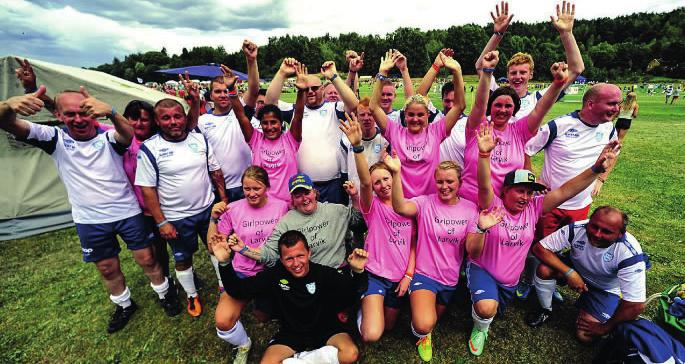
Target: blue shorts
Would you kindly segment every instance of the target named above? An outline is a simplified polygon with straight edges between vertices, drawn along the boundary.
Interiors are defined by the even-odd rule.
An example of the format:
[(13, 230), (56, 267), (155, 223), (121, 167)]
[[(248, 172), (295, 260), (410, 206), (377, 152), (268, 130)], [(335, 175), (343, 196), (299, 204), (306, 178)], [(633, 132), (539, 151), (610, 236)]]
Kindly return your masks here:
[(384, 306), (397, 309), (400, 309), (400, 299), (395, 291), (400, 282), (393, 282), (385, 278), (373, 274), (367, 271), (368, 277), (368, 289), (363, 293), (362, 298), (369, 295), (377, 294), (384, 297)]
[(584, 310), (602, 323), (604, 323), (610, 319), (614, 314), (620, 303), (621, 298), (617, 295), (592, 286), (586, 283), (588, 291), (581, 294), (575, 304), (578, 309)]
[(177, 239), (167, 240), (172, 249), (175, 262), (191, 260), (193, 255), (198, 249), (198, 245), (197, 236), (199, 235), (203, 242), (206, 242), (207, 233), (208, 229), (212, 206), (211, 205), (205, 210), (195, 215), (183, 219), (170, 222), (177, 231)]
[(471, 295), (471, 299), (474, 304), (480, 300), (491, 299), (498, 301), (498, 313), (502, 313), (512, 298), (515, 292), (516, 286), (509, 287), (502, 284), (493, 278), (489, 272), (470, 261), (467, 265), (466, 271), (468, 287)]
[(315, 189), (319, 191), (320, 195), (319, 200), (321, 202), (337, 203), (336, 204), (348, 205), (349, 201), (349, 198), (344, 190), (343, 186), (343, 182), (340, 177), (329, 181), (323, 181), (319, 182), (317, 181), (313, 183)]
[(442, 284), (430, 278), (420, 274), (416, 273), (415, 274), (409, 287), (409, 293), (420, 290), (428, 290), (436, 294), (436, 300), (437, 304), (443, 305), (447, 305), (456, 289), (456, 286), (450, 286)]
[[(254, 305), (254, 309), (258, 310), (273, 317), (274, 312), (274, 308), (272, 303), (267, 294), (261, 293), (257, 293), (253, 298)], [(248, 278), (248, 275), (235, 271), (236, 275), (239, 279), (243, 279)], [(228, 294), (228, 292), (225, 293)]]
[(121, 250), (116, 236), (119, 235), (126, 244), (129, 250), (138, 250), (150, 246), (153, 238), (153, 233), (147, 227), (145, 223), (143, 213), (114, 222), (97, 224), (86, 224), (76, 223), (76, 228), (80, 241), (84, 262), (96, 262), (100, 260), (117, 256)]

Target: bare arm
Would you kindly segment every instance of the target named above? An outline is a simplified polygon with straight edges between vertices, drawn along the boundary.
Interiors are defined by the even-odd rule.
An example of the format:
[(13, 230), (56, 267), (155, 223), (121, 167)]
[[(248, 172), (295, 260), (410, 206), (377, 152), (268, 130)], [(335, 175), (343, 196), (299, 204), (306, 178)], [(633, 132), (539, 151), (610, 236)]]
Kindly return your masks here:
[[(482, 76), (481, 71), (483, 67), (482, 62), (485, 56), (488, 52), (496, 50), (504, 35), (514, 15), (513, 14), (509, 15), (508, 3), (503, 1), (502, 1), (500, 6), (496, 5), (495, 13), (490, 12), (493, 22), (493, 34), (484, 48), (476, 62), (475, 67), (479, 75)], [(486, 78), (489, 80), (491, 75), (486, 74)]]
[[(17, 78), (22, 84), (25, 94), (36, 94), (38, 90), (37, 83), (37, 79), (34, 71), (28, 59), (21, 60), (20, 58), (15, 58), (20, 67), (14, 70)], [(54, 102), (52, 98), (47, 93), (43, 92), (38, 96), (43, 102), (46, 109), (55, 115), (56, 110)]]
[[(467, 128), (473, 129), (479, 125), (485, 117), (490, 88), (490, 77), (491, 71), (486, 72), (484, 71), (479, 79), (473, 106), (467, 120)], [(491, 51), (484, 56), (483, 61), (483, 69), (493, 70), (499, 62), (498, 51)]]
[(337, 70), (334, 61), (328, 61), (323, 63), (321, 67), (321, 72), (324, 76), (324, 77), (330, 81), (338, 92), (345, 106), (346, 112), (353, 112), (357, 107), (358, 103), (358, 99), (354, 93), (338, 76)]
[(491, 207), (494, 196), (494, 192), (491, 180), (490, 153), (495, 147), (498, 140), (494, 140), (493, 127), (486, 123), (482, 123), (478, 131), (477, 138), (479, 153), (477, 168), (478, 190), (478, 204), (481, 209), (488, 209)]
[[(365, 155), (361, 152), (358, 153), (353, 151), (354, 154), (356, 170), (360, 180), (359, 203), (359, 211), (369, 211), (373, 197), (372, 183), (368, 165)], [(352, 147), (362, 147), (362, 131), (358, 121), (354, 114), (346, 114), (347, 122), (341, 122), (340, 128), (347, 137)]]
[(452, 58), (445, 56), (443, 60), (444, 65), (452, 72), (454, 88), (454, 105), (445, 117), (445, 122), (446, 134), (449, 135), (452, 129), (461, 116), (465, 108), (465, 99), (464, 84), (460, 64)]
[(113, 137), (119, 143), (126, 146), (130, 145), (134, 135), (133, 129), (125, 118), (121, 114), (117, 113), (115, 114), (114, 108), (110, 105), (90, 96), (84, 86), (80, 86), (80, 93), (86, 98), (80, 103), (81, 110), (85, 112), (92, 118), (106, 117), (111, 120), (115, 130)]
[(214, 171), (210, 171), (210, 176), (213, 184), (221, 201), (228, 203), (229, 202), (226, 194), (225, 185), (225, 181), (221, 169)]
[(244, 98), (245, 104), (254, 107), (257, 99), (260, 86), (258, 65), (257, 61), (258, 47), (252, 42), (247, 39), (243, 41), (242, 50), (245, 55), (247, 64), (248, 86), (247, 92), (245, 94)]
[(232, 71), (227, 67), (221, 64), (222, 71), (224, 74), (224, 78), (229, 94), (229, 99), (236, 117), (238, 119), (240, 128), (246, 142), (249, 143), (254, 133), (254, 128), (244, 112), (244, 108), (241, 103), (235, 86), (238, 77), (233, 75)]
[(3, 102), (0, 102), (0, 128), (21, 139), (27, 138), (30, 132), (30, 122), (17, 118), (17, 114), (28, 116), (32, 115), (41, 110), (44, 105), (43, 101), (36, 94), (45, 93), (45, 87), (41, 85), (41, 87), (36, 93), (13, 97)]
[(189, 111), (187, 117), (188, 122), (187, 129), (192, 130), (196, 128), (199, 120), (200, 112), (202, 105), (200, 95), (199, 85), (191, 81), (189, 73), (186, 70), (185, 75), (179, 74), (179, 79), (183, 86), (186, 91), (187, 95), (190, 96), (190, 101), (186, 100), (190, 106)]
[(564, 1), (562, 5), (556, 4), (557, 19), (555, 21), (554, 16), (550, 16), (553, 26), (560, 32), (560, 39), (564, 48), (568, 66), (569, 74), (567, 79), (563, 86), (563, 89), (574, 83), (576, 79), (584, 70), (584, 63), (581, 54), (574, 36), (572, 32), (574, 22), (575, 10), (575, 4)]
[(554, 104), (558, 98), (568, 78), (568, 72), (567, 65), (563, 62), (553, 63), (551, 67), (551, 72), (553, 77), (553, 81), (549, 88), (535, 106), (532, 112), (529, 114), (527, 123), (528, 123), (529, 132), (533, 135), (537, 134), (544, 117)]
[(357, 98), (359, 98), (359, 80), (358, 73), (364, 65), (364, 51), (359, 56), (355, 51), (347, 50), (346, 53), (346, 59), (348, 63), (349, 70), (348, 71), (348, 76), (345, 82), (348, 87), (350, 87)]
[(397, 56), (395, 60), (395, 64), (398, 68), (401, 74), (403, 83), (404, 94), (405, 100), (410, 98), (414, 93), (413, 85), (411, 79), (411, 77), (408, 70), (407, 61), (406, 57), (398, 51), (395, 52)]
[(393, 157), (387, 156), (384, 161), (391, 171), (393, 179), (392, 184), (392, 194), (391, 192), (393, 210), (397, 213), (405, 217), (411, 218), (417, 215), (418, 211), (417, 207), (415, 203), (404, 198), (402, 183), (402, 179), (400, 171), (401, 165), (399, 158), (395, 155)]
[[(380, 100), (383, 86), (381, 79), (377, 79), (375, 82), (369, 106), (370, 109), (378, 126), (382, 132), (386, 129), (388, 117), (380, 106)], [(379, 68), (379, 73), (380, 77), (386, 77), (389, 75), (389, 71), (394, 67), (398, 55), (392, 51), (394, 50), (389, 50), (381, 60)]]
[(292, 58), (285, 58), (282, 63), (278, 71), (270, 83), (266, 93), (265, 100), (265, 104), (272, 104), (277, 105), (279, 100), (280, 95), (282, 91), (283, 86), (286, 79), (295, 73), (295, 65), (298, 63)]
[(416, 91), (419, 95), (427, 96), (429, 91), (437, 76), (439, 72), (440, 68), (444, 67), (443, 59), (446, 55), (446, 57), (452, 57), (454, 53), (453, 49), (447, 48), (443, 48), (438, 54), (435, 59), (433, 63), (424, 76), (421, 81)]

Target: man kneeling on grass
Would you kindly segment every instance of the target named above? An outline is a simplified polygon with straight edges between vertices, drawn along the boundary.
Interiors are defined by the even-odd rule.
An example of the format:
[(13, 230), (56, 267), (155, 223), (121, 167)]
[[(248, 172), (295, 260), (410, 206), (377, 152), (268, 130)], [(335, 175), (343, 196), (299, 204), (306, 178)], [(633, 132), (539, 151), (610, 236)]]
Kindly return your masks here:
[(348, 258), (350, 269), (349, 275), (332, 268), (310, 262), (310, 250), (305, 236), (298, 231), (291, 230), (283, 233), (278, 242), (280, 256), (279, 263), (251, 277), (239, 279), (230, 262), (233, 252), (232, 247), (239, 243), (239, 238), (234, 234), (224, 241), (216, 240), (210, 242), (213, 251), (220, 263), (219, 269), (225, 289), (232, 297), (247, 298), (259, 293), (268, 295), (274, 306), (275, 315), (281, 318), (281, 328), (270, 341), (260, 363), (351, 363), (357, 360), (358, 350), (352, 339), (337, 318), (336, 313), (352, 304), (366, 288), (367, 277), (364, 268), (367, 261), (367, 252), (356, 248)]

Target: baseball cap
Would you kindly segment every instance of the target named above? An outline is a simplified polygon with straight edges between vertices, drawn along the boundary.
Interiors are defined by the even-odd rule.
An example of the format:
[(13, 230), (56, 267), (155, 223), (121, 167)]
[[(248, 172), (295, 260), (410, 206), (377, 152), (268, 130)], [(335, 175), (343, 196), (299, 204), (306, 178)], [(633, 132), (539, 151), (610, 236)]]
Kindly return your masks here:
[(524, 184), (529, 186), (535, 191), (543, 191), (547, 189), (547, 187), (541, 184), (536, 182), (536, 178), (534, 174), (530, 171), (525, 169), (516, 169), (506, 174), (504, 179), (503, 186), (511, 186), (520, 184)]
[(304, 188), (310, 190), (313, 188), (313, 183), (311, 179), (308, 175), (301, 173), (302, 174), (297, 174), (293, 176), (289, 179), (289, 192), (292, 193), (295, 189), (300, 188)]

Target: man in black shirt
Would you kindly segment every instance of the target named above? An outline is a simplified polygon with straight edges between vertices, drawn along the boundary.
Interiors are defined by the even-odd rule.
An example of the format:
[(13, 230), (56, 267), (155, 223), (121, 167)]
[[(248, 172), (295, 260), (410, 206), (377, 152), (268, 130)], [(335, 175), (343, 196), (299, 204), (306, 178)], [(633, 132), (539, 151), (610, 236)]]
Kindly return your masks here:
[[(225, 289), (231, 296), (239, 299), (252, 297), (257, 293), (267, 294), (272, 301), (276, 316), (280, 318), (280, 329), (271, 340), (261, 362), (266, 363), (281, 363), (284, 359), (293, 357), (293, 362), (306, 363), (351, 363), (357, 360), (358, 350), (352, 339), (337, 319), (336, 313), (354, 303), (366, 288), (367, 277), (364, 268), (367, 261), (367, 252), (356, 248), (348, 258), (350, 272), (344, 272), (308, 261), (311, 255), (305, 236), (298, 231), (291, 230), (282, 235), (278, 243), (280, 255), (279, 263), (249, 278), (240, 279), (229, 262), (233, 251), (239, 239), (235, 234), (230, 236), (227, 241), (215, 241), (210, 243), (216, 257), (221, 263), (219, 269)], [(308, 349), (317, 349), (309, 352), (301, 352)]]

